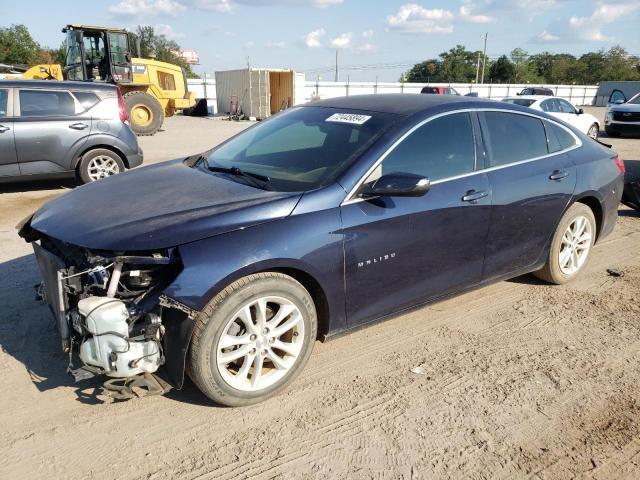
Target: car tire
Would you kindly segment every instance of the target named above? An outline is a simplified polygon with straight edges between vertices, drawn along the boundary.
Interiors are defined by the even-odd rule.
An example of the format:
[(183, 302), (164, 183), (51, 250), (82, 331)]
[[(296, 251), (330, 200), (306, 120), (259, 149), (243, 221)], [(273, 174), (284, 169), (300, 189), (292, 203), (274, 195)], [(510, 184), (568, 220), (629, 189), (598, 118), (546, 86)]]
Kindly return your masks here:
[(593, 212), (587, 205), (580, 203), (574, 203), (563, 215), (554, 234), (546, 263), (543, 268), (533, 273), (541, 279), (553, 284), (563, 284), (573, 280), (584, 268), (588, 262), (592, 248), (596, 238), (596, 224)]
[(598, 140), (599, 134), (599, 127), (597, 123), (593, 123), (589, 128), (586, 135), (595, 140)]
[(154, 135), (162, 126), (164, 119), (164, 112), (162, 107), (158, 100), (153, 96), (145, 92), (139, 91), (133, 91), (125, 94), (123, 98), (129, 116), (130, 126), (135, 134), (141, 136), (147, 136)]
[(199, 389), (209, 398), (219, 404), (233, 407), (250, 405), (263, 401), (285, 388), (299, 374), (311, 355), (317, 332), (317, 318), (315, 305), (309, 292), (293, 278), (277, 272), (265, 272), (244, 277), (234, 282), (213, 298), (196, 318), (188, 358), (188, 374)]
[(616, 130), (606, 127), (605, 126), (605, 131), (608, 136), (611, 137), (616, 137), (620, 136), (620, 132), (619, 132)]
[(123, 159), (116, 153), (111, 150), (99, 148), (90, 150), (82, 156), (77, 168), (79, 178), (84, 183), (90, 183), (125, 171), (125, 165)]

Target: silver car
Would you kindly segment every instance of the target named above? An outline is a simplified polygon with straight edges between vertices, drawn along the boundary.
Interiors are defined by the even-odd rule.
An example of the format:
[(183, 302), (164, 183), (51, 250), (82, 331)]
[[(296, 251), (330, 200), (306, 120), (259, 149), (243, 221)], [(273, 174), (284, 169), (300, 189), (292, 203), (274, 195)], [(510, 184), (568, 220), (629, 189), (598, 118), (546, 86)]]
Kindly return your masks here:
[[(640, 134), (640, 92), (626, 102), (624, 96), (619, 90), (615, 90), (611, 97), (605, 117), (605, 130), (608, 135), (612, 137), (622, 134)], [(615, 92), (619, 92), (620, 96), (614, 96)]]
[(141, 164), (143, 156), (135, 135), (129, 127), (127, 113), (119, 89), (113, 85), (95, 83), (24, 80), (0, 80), (0, 182), (47, 177), (62, 177), (75, 175), (84, 183), (95, 181), (118, 173)]

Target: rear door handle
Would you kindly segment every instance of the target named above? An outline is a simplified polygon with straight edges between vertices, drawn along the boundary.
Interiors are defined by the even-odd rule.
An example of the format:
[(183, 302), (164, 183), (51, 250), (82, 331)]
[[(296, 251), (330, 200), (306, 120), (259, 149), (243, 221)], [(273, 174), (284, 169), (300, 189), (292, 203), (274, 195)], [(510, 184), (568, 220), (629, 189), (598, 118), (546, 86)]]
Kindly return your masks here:
[(470, 190), (462, 197), (462, 201), (467, 202), (474, 203), (478, 200), (485, 197), (489, 194), (487, 191), (480, 191)]
[(555, 170), (549, 177), (550, 180), (554, 180), (557, 181), (561, 180), (565, 178), (569, 175), (569, 172), (562, 170)]
[(3, 133), (11, 129), (9, 128), (11, 127), (3, 126), (5, 125), (0, 125), (0, 133)]
[(76, 123), (69, 125), (69, 128), (77, 130), (83, 130), (89, 127), (88, 126), (88, 125), (84, 123), (79, 122), (77, 123)]

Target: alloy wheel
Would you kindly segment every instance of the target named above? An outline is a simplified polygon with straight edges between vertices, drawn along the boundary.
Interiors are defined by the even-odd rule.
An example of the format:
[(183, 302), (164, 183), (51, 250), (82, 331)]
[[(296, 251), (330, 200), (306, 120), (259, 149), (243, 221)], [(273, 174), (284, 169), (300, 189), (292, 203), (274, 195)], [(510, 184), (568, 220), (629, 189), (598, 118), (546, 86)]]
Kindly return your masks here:
[(302, 351), (304, 339), (304, 322), (300, 311), (297, 306), (285, 298), (274, 296), (266, 296), (251, 301), (243, 306), (228, 320), (216, 345), (216, 362), (218, 370), (226, 383), (233, 388), (244, 391), (255, 392), (269, 387), (285, 377), (296, 363)]
[(592, 125), (589, 129), (587, 133), (587, 134), (590, 138), (597, 139), (598, 137), (598, 128), (596, 125)]
[(120, 173), (120, 168), (116, 160), (111, 157), (104, 155), (100, 155), (92, 158), (87, 167), (88, 175), (92, 182)]
[(591, 222), (584, 216), (577, 216), (569, 225), (563, 235), (558, 256), (560, 269), (564, 275), (571, 275), (577, 272), (585, 262), (588, 256), (592, 243), (593, 235)]

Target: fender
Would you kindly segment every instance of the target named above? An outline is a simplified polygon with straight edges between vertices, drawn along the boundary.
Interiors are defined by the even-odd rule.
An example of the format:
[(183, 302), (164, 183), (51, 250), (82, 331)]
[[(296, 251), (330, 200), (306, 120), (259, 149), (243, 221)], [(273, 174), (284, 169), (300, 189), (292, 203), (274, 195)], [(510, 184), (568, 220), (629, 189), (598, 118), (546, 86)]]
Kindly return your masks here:
[[(128, 144), (115, 135), (107, 132), (102, 132), (91, 134), (85, 138), (85, 142), (80, 145), (75, 145), (72, 152), (71, 158), (70, 170), (75, 170), (83, 154), (94, 148), (106, 148), (115, 151), (122, 156), (127, 168), (132, 168), (142, 163), (142, 156), (139, 151), (133, 151), (130, 144)], [(134, 137), (134, 144), (137, 145), (137, 141)], [(131, 133), (132, 137), (135, 134)]]
[(295, 269), (311, 277), (321, 287), (328, 304), (329, 331), (346, 329), (345, 304), (343, 239), (339, 207), (321, 211), (291, 216), (277, 222), (272, 222), (238, 230), (183, 245), (178, 248), (183, 265), (183, 269), (171, 284), (163, 291), (163, 295), (180, 305), (180, 315), (169, 308), (172, 313), (167, 319), (167, 340), (165, 344), (166, 369), (171, 383), (178, 388), (182, 386), (187, 352), (194, 324), (193, 317), (188, 315), (188, 311), (201, 311), (211, 299), (231, 283), (244, 276), (261, 271)]

